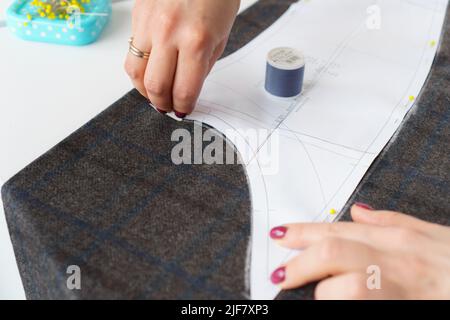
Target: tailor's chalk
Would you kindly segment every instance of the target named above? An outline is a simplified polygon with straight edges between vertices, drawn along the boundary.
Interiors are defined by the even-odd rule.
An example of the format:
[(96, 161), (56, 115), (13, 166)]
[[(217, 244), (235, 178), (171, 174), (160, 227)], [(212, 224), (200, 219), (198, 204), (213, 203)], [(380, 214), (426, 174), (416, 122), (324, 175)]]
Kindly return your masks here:
[(270, 51), (267, 56), (266, 70), (265, 87), (266, 91), (276, 97), (290, 98), (298, 96), (302, 91), (305, 68), (305, 61), (302, 53), (296, 49), (285, 47), (279, 47), (281, 48), (276, 48)]

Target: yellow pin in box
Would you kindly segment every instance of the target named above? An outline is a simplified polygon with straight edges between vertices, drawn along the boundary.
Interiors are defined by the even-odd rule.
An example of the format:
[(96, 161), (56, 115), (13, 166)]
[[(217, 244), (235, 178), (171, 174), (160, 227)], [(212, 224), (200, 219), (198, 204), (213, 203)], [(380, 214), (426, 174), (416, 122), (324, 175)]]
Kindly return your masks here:
[(85, 45), (96, 41), (109, 21), (112, 9), (110, 0), (17, 0), (7, 9), (7, 25), (12, 32), (19, 37), (25, 40), (54, 43), (68, 45)]

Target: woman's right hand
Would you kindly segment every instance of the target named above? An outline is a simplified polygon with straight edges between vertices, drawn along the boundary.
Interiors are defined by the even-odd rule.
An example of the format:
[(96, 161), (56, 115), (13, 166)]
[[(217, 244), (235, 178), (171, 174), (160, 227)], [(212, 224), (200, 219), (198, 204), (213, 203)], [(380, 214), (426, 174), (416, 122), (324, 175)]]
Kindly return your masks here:
[(214, 64), (223, 52), (233, 23), (239, 8), (240, 0), (137, 0), (134, 7), (132, 19), (133, 45), (141, 51), (150, 53), (149, 61), (128, 53), (125, 64), (125, 68), (134, 85), (141, 94), (148, 98), (155, 107), (161, 112), (175, 111), (177, 116), (182, 118), (193, 111), (205, 79)]

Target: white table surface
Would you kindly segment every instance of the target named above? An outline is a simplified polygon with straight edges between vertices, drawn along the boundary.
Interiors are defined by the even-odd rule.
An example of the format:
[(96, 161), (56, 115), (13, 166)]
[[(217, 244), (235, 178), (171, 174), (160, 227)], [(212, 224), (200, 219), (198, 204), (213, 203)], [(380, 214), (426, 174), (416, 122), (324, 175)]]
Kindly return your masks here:
[[(119, 1), (113, 4), (112, 21), (96, 43), (83, 47), (69, 47), (27, 42), (15, 38), (6, 27), (1, 27), (5, 11), (11, 0), (0, 0), (0, 151), (0, 185), (103, 110), (133, 88), (123, 69), (123, 63), (127, 48), (127, 40), (130, 35), (130, 19), (133, 0)], [(25, 296), (8, 232), (2, 204), (0, 198), (0, 299), (24, 299)], [(257, 1), (258, 0), (242, 0), (241, 11)]]

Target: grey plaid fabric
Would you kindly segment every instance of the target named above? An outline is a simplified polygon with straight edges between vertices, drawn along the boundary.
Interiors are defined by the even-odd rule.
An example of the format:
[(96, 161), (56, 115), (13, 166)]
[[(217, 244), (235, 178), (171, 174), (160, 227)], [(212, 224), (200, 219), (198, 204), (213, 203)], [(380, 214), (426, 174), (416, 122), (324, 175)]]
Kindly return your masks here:
[[(27, 297), (33, 299), (238, 299), (248, 297), (245, 275), (251, 218), (249, 193), (244, 169), (238, 165), (173, 165), (170, 156), (174, 143), (170, 138), (174, 128), (184, 128), (193, 132), (194, 124), (187, 122), (180, 123), (156, 113), (138, 93), (133, 90), (15, 176), (2, 187), (2, 195), (9, 229)], [(447, 23), (445, 38), (428, 83), (416, 107), (397, 137), (376, 161), (349, 203), (357, 200), (367, 202), (378, 208), (397, 209), (430, 221), (449, 224), (449, 169), (450, 63), (449, 27)], [(262, 0), (238, 18), (225, 54), (231, 53), (259, 34), (283, 13), (293, 1)], [(66, 286), (68, 265), (78, 265), (81, 269), (81, 290), (69, 290)], [(313, 284), (304, 288), (281, 293), (279, 299), (312, 298)]]

